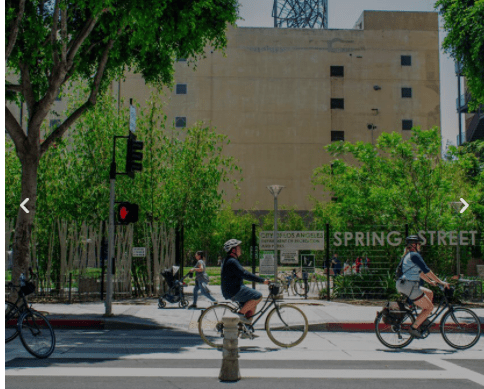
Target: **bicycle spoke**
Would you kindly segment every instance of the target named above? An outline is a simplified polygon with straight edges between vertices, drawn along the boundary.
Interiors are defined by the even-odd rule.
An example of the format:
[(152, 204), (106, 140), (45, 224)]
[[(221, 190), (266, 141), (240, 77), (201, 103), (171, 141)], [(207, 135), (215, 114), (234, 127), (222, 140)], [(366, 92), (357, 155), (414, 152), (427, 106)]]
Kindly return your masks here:
[(220, 305), (215, 305), (204, 311), (199, 320), (198, 329), (203, 341), (212, 347), (223, 347), (223, 324), (222, 320), (225, 315), (232, 310), (230, 306), (222, 304), (218, 304)]
[(382, 321), (384, 315), (380, 314), (375, 321), (375, 330), (377, 337), (384, 346), (391, 348), (402, 348), (410, 344), (413, 338), (408, 332), (409, 329), (414, 320), (413, 316), (409, 315), (405, 316), (402, 321), (398, 324), (387, 324)]
[(18, 326), (17, 326), (20, 313), (16, 305), (10, 302), (5, 301), (5, 343), (9, 342), (14, 339), (18, 336)]
[(480, 319), (472, 311), (465, 308), (455, 308), (454, 310), (446, 313), (443, 318), (441, 324), (441, 333), (445, 341), (452, 347), (459, 349), (465, 349), (473, 346), (479, 339), (481, 331)]
[(297, 307), (289, 305), (281, 305), (278, 309), (274, 308), (269, 314), (266, 320), (266, 330), (271, 340), (276, 344), (282, 347), (293, 347), (300, 343), (306, 336), (308, 329), (308, 324), (307, 319), (303, 312)]
[(46, 317), (35, 311), (26, 311), (21, 317), (20, 322), (20, 336), (21, 340), (28, 352), (38, 358), (45, 358), (51, 355), (55, 347), (55, 336), (52, 328)]

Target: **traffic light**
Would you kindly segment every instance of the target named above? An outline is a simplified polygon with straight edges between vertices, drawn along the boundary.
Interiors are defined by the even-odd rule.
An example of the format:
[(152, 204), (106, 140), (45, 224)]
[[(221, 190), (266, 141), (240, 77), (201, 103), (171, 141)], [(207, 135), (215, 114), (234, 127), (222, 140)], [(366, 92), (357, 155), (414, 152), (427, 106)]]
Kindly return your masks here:
[(139, 151), (143, 150), (143, 142), (136, 140), (136, 136), (130, 131), (127, 143), (126, 171), (126, 173), (133, 179), (135, 171), (142, 171), (142, 164), (141, 162), (143, 158), (143, 153)]
[(127, 202), (123, 202), (118, 205), (117, 215), (118, 223), (121, 224), (126, 225), (130, 223), (134, 223), (138, 221), (138, 212), (139, 208), (137, 204)]

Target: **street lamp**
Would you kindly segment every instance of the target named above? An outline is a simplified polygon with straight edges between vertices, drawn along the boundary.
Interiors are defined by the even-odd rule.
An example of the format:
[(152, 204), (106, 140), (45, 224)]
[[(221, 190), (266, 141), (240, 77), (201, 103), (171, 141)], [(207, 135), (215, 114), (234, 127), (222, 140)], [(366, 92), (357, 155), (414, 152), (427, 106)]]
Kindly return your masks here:
[(285, 186), (277, 185), (272, 185), (267, 187), (271, 193), (274, 197), (274, 279), (276, 282), (277, 278), (277, 209), (278, 211), (277, 204), (277, 198), (279, 194), (284, 187)]
[[(457, 242), (456, 253), (456, 268), (457, 276), (460, 277), (460, 241)], [(450, 205), (458, 216), (460, 219), (460, 210), (462, 206), (462, 202), (450, 202)]]

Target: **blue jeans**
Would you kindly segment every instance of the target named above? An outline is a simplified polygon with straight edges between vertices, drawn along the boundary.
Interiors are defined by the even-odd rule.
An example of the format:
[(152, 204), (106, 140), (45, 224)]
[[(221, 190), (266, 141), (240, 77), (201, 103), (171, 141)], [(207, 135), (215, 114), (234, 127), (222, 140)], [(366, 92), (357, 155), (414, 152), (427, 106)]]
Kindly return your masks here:
[(210, 301), (214, 302), (216, 301), (210, 294), (206, 292), (204, 288), (202, 288), (202, 282), (197, 280), (195, 282), (195, 286), (193, 292), (193, 304), (196, 305), (197, 303), (198, 295), (198, 291), (200, 291), (203, 296), (207, 297)]

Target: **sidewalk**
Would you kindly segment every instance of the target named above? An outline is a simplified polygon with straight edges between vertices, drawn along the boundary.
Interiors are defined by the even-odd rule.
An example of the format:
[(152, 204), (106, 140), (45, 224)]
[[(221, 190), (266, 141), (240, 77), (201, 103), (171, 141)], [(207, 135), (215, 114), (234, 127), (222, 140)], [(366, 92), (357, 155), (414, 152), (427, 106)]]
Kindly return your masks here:
[[(105, 307), (104, 302), (85, 303), (79, 304), (44, 304), (36, 303), (32, 305), (36, 310), (46, 313), (53, 328), (87, 329), (123, 329), (127, 330), (140, 329), (175, 329), (192, 332), (198, 332), (197, 322), (203, 308), (208, 308), (212, 304), (205, 298), (199, 295), (198, 304), (199, 309), (191, 310), (180, 308), (178, 304), (167, 303), (166, 308), (159, 309), (156, 298), (135, 299), (119, 301), (113, 301), (112, 308), (113, 317), (105, 317)], [(308, 300), (301, 297), (284, 295), (284, 302), (298, 305), (304, 312), (308, 319), (311, 331), (373, 332), (376, 313), (382, 308), (373, 306), (357, 306), (348, 304), (317, 299), (315, 293), (310, 293)], [(219, 286), (210, 286), (214, 298), (220, 302), (224, 301)], [(473, 309), (484, 324), (484, 308)], [(192, 295), (193, 287), (186, 287), (185, 291), (190, 302), (192, 301)], [(267, 287), (259, 284), (258, 288), (266, 298), (268, 292)], [(260, 320), (257, 326), (263, 328), (264, 320)]]

